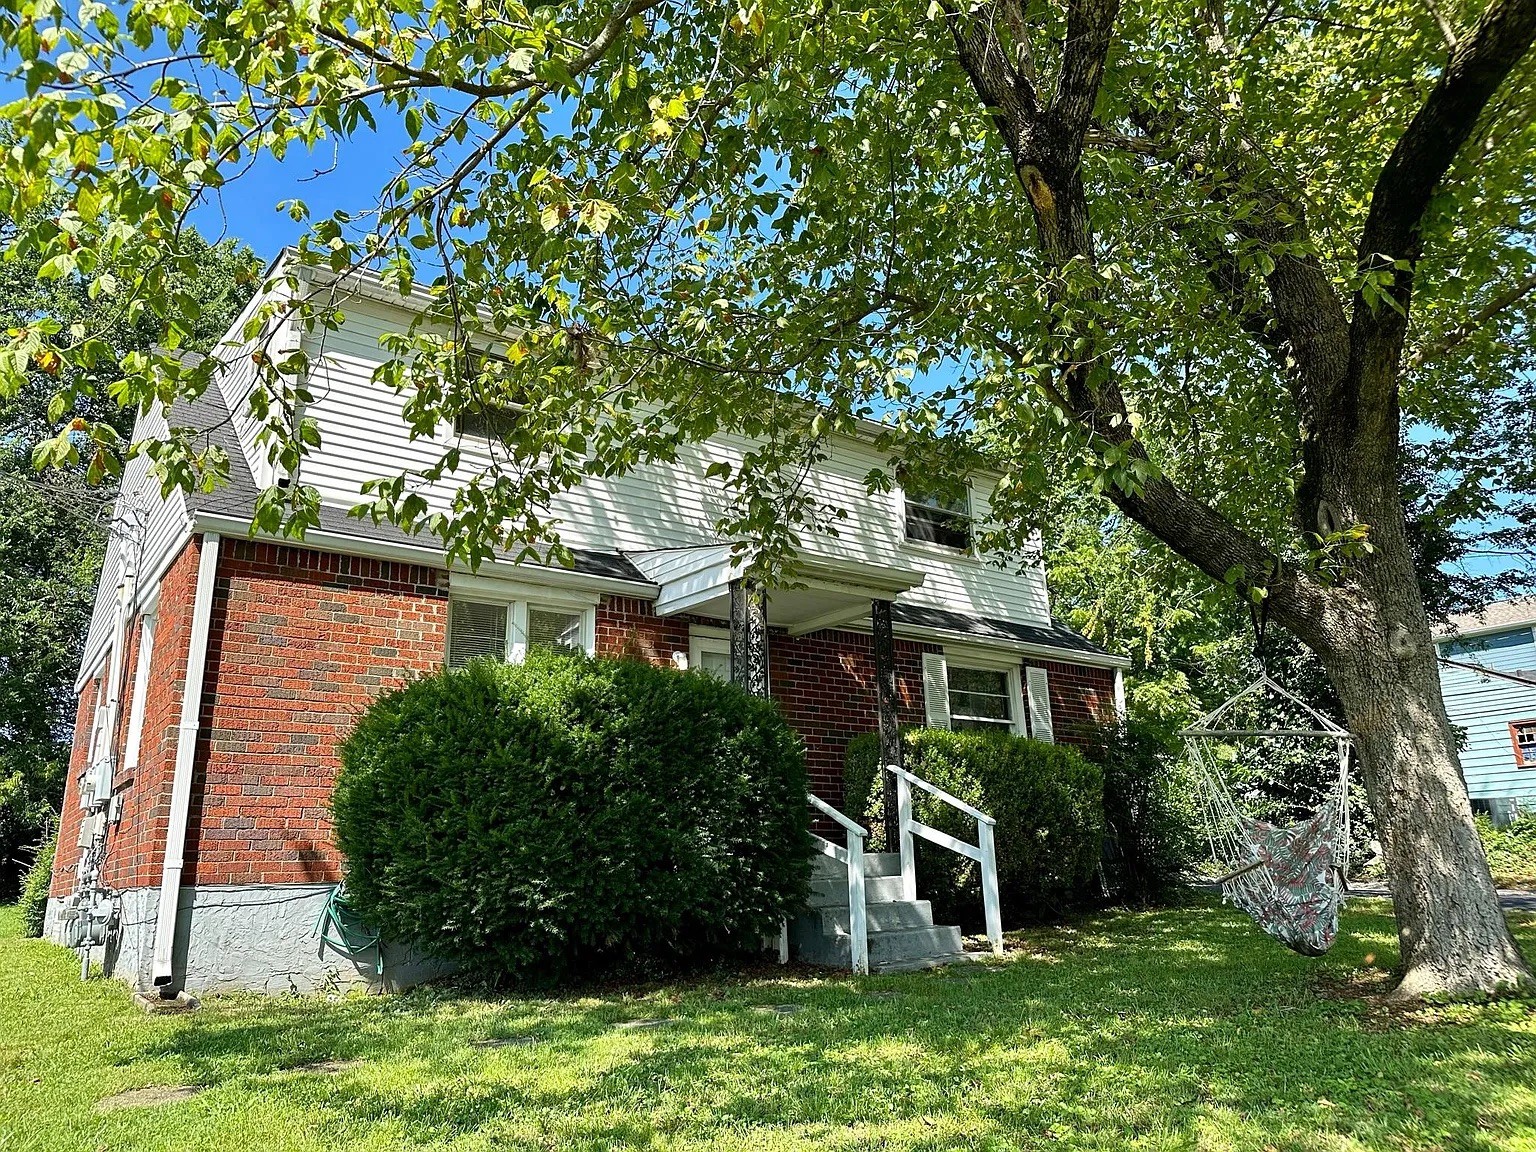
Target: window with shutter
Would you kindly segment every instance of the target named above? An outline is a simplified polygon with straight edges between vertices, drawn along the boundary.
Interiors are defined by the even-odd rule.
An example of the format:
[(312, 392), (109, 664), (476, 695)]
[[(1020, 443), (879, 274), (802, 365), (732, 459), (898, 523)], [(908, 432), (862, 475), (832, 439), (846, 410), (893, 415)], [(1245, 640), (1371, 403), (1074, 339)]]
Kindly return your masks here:
[(948, 705), (951, 727), (960, 730), (1012, 731), (1015, 725), (1008, 672), (1004, 670), (963, 667), (950, 664), (948, 668)]
[(449, 667), (460, 667), (477, 657), (488, 655), (504, 659), (507, 652), (507, 624), (508, 606), (503, 603), (475, 601), (452, 597), (450, 604), (448, 663)]

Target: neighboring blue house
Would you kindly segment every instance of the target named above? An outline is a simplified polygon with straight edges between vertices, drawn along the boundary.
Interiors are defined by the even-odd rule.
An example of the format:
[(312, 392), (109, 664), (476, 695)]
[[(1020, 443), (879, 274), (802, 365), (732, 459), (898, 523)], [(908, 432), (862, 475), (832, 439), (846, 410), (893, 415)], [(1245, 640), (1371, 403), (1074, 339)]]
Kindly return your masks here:
[(1479, 613), (1451, 617), (1437, 633), (1442, 691), (1451, 723), (1467, 733), (1460, 761), (1475, 809), (1489, 813), (1501, 824), (1520, 812), (1536, 812), (1536, 634), (1536, 596), (1491, 603)]

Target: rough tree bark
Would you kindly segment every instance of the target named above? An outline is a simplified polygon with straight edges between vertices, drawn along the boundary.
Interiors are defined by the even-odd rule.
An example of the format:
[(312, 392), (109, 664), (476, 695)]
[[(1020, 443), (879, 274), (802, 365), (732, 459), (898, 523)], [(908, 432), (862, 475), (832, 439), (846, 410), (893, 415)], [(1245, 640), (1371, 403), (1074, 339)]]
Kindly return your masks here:
[[(1209, 507), (1158, 474), (1138, 490), (1111, 493), (1123, 512), (1217, 581), (1236, 568), (1269, 598), (1272, 614), (1318, 653), (1343, 704), (1380, 829), (1399, 923), (1404, 995), (1490, 993), (1532, 983), (1531, 972), (1506, 927), (1480, 843), (1440, 692), (1433, 644), (1407, 541), (1401, 497), (1399, 379), (1423, 218), (1431, 197), (1488, 103), (1536, 36), (1536, 0), (1496, 0), (1441, 68), (1436, 84), (1380, 172), (1356, 256), (1362, 271), (1393, 269), (1393, 308), (1356, 296), (1347, 309), (1319, 261), (1287, 251), (1265, 281), (1269, 314), (1243, 327), (1288, 363), (1305, 474), (1294, 511), (1299, 530), (1319, 537), (1352, 525), (1368, 525), (1372, 551), (1334, 583), (1288, 567)], [(995, 0), (990, 6), (946, 8), (960, 63), (994, 119), (1032, 213), (1041, 256), (1049, 269), (1095, 257), (1091, 218), (1081, 172), (1082, 152), (1118, 12), (1118, 0), (1069, 0), (1058, 75), (1048, 100), (1041, 101), (1024, 7), (1016, 0)], [(1058, 362), (1051, 395), (1092, 435), (1142, 457), (1114, 374), (1095, 354), (1095, 335), (1088, 326), (1066, 333), (1061, 346), (1080, 350)], [(1233, 231), (1270, 243), (1304, 238), (1306, 224), (1298, 204), (1278, 185), (1267, 198), (1288, 212), (1233, 223)], [(1182, 145), (1167, 120), (1140, 123), (1147, 146), (1174, 163), (1191, 163), (1197, 145)], [(1231, 282), (1224, 254), (1198, 251), (1218, 288)], [(1240, 155), (1223, 158), (1235, 170), (1248, 162)], [(1267, 174), (1248, 171), (1262, 193)]]

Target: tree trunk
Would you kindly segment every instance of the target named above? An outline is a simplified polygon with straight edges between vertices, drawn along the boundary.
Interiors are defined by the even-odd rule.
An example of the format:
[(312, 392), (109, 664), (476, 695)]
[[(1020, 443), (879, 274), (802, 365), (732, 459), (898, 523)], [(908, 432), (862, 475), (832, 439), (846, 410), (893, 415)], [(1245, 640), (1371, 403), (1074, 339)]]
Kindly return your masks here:
[(1343, 705), (1382, 842), (1398, 926), (1402, 966), (1398, 997), (1491, 994), (1533, 984), (1531, 972), (1507, 928), (1475, 825), (1452, 730), (1444, 709), (1433, 645), (1406, 544), (1401, 535), (1388, 529), (1371, 559), (1356, 572), (1349, 585), (1332, 593), (1327, 623), (1328, 642), (1316, 646)]

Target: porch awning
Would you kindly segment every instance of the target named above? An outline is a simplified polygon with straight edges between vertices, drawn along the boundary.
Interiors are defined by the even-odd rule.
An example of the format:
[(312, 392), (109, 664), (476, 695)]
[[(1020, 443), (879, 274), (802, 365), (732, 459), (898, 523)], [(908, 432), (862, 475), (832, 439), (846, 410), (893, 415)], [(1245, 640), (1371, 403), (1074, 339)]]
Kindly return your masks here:
[[(923, 583), (922, 571), (826, 557), (802, 557), (794, 587), (768, 591), (768, 623), (798, 635), (853, 622), (867, 616), (872, 599), (891, 599)], [(740, 578), (751, 560), (747, 555), (733, 555), (730, 543), (693, 548), (679, 548), (626, 553), (627, 560), (660, 589), (653, 611), (662, 616), (686, 613), (721, 619), (728, 619), (730, 582)]]

